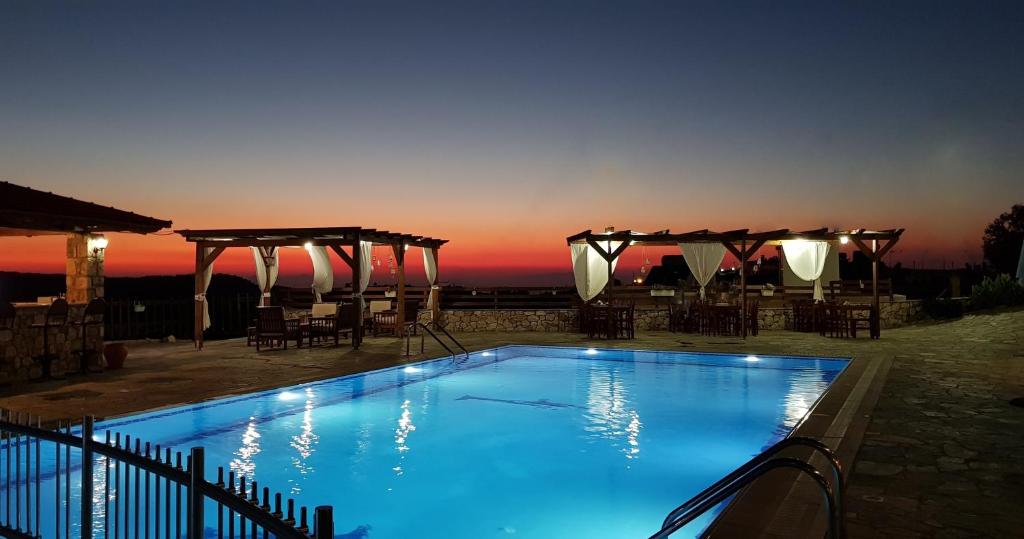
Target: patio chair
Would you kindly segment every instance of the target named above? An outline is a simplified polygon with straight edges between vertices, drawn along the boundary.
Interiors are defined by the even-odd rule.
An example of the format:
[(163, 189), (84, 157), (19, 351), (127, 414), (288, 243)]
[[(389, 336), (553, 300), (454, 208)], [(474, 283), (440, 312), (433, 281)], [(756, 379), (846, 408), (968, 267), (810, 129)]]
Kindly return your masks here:
[[(59, 351), (52, 351), (50, 345), (51, 341), (51, 332), (61, 331), (66, 326), (68, 317), (69, 307), (66, 300), (58, 298), (51, 303), (44, 318), (42, 323), (37, 323), (30, 326), (33, 330), (42, 330), (43, 348), (42, 353), (33, 359), (41, 363), (42, 371), (41, 376), (36, 380), (48, 380), (54, 378), (51, 371), (53, 361), (60, 357)], [(57, 337), (54, 333), (52, 337)]]
[(342, 312), (343, 307), (335, 303), (313, 304), (311, 317), (309, 321), (309, 333), (310, 345), (315, 339), (318, 343), (332, 338), (335, 345), (338, 345), (342, 336), (348, 337), (352, 332), (351, 317), (351, 308), (349, 303), (348, 311)]
[(751, 336), (757, 336), (759, 331), (759, 300), (753, 300), (748, 302), (747, 309), (747, 330)]
[[(0, 339), (9, 342), (13, 339), (17, 316), (17, 310), (11, 302), (0, 303), (0, 335), (4, 335)], [(14, 362), (15, 356), (9, 358), (5, 357), (5, 348), (0, 347), (0, 361), (5, 362), (10, 361)], [(5, 385), (10, 381), (7, 375), (0, 379), (0, 384)]]
[(91, 358), (99, 358), (102, 352), (101, 348), (91, 347), (88, 336), (91, 328), (96, 328), (99, 333), (99, 342), (102, 347), (102, 329), (104, 325), (107, 303), (101, 298), (95, 298), (87, 304), (78, 323), (81, 340), (81, 347), (78, 352), (80, 363), (80, 374), (86, 374), (93, 371), (98, 372), (102, 370), (102, 364), (99, 360), (95, 362), (96, 369), (90, 369), (89, 362)]
[(261, 351), (261, 345), (274, 347), (276, 345), (282, 346), (286, 351), (289, 339), (295, 339), (297, 346), (301, 347), (302, 336), (297, 320), (286, 320), (284, 308), (280, 306), (262, 306), (257, 308), (256, 342), (257, 351)]
[(17, 311), (12, 303), (7, 302), (0, 304), (0, 331), (9, 331), (13, 332), (17, 315)]
[(821, 308), (823, 315), (819, 331), (820, 335), (841, 338), (848, 338), (850, 335), (850, 311), (846, 306), (835, 303), (824, 303)]
[[(367, 320), (371, 327), (374, 336), (377, 336), (380, 330), (377, 327), (378, 314), (392, 312), (392, 300), (371, 300), (368, 305), (369, 313), (369, 317)], [(393, 325), (392, 317), (385, 316), (380, 318), (383, 323)]]

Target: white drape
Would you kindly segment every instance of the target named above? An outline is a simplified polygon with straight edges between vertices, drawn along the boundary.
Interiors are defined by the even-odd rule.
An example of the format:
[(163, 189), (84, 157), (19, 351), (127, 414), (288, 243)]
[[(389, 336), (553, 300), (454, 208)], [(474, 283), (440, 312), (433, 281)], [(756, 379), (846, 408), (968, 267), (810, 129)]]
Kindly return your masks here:
[(365, 309), (366, 304), (362, 297), (369, 284), (372, 271), (373, 271), (372, 260), (372, 250), (373, 246), (372, 242), (360, 241), (359, 250), (358, 254), (360, 263), (360, 271), (359, 294), (361, 309)]
[(679, 243), (678, 245), (691, 272), (700, 286), (700, 299), (705, 299), (705, 288), (718, 270), (724, 258), (726, 251), (725, 247), (722, 243), (699, 242)]
[(818, 300), (824, 300), (821, 277), (826, 261), (830, 245), (825, 241), (791, 240), (783, 240), (782, 245), (786, 261), (790, 269), (801, 279), (814, 282), (813, 299)]
[[(601, 255), (588, 244), (574, 244), (570, 244), (574, 277), (577, 290), (581, 298), (586, 302), (597, 296), (604, 288), (608, 281), (608, 263)], [(614, 252), (623, 242), (609, 241), (599, 243), (608, 253)], [(612, 261), (612, 272), (614, 272), (617, 262), (617, 258)]]
[[(204, 331), (210, 327), (212, 323), (209, 311), (209, 304), (206, 295), (212, 279), (213, 271), (213, 264), (211, 263), (204, 269), (202, 298), (203, 302), (203, 329)], [(213, 248), (209, 247), (203, 249), (204, 260), (213, 252)]]
[(309, 246), (307, 249), (311, 259), (313, 267), (313, 278), (312, 287), (316, 303), (322, 303), (322, 294), (329, 292), (333, 289), (334, 276), (333, 271), (328, 253), (327, 247), (323, 246)]
[[(273, 255), (269, 267), (257, 247), (251, 247), (254, 258), (256, 270), (257, 283), (264, 298), (268, 298), (270, 292), (264, 293), (275, 285), (278, 277), (279, 265), (279, 248), (273, 248)], [(266, 304), (266, 301), (261, 301), (261, 304)]]
[(422, 248), (424, 264), (424, 269), (427, 280), (427, 284), (431, 287), (427, 299), (426, 306), (427, 310), (432, 312), (433, 303), (435, 298), (436, 281), (437, 273), (437, 262), (432, 248)]

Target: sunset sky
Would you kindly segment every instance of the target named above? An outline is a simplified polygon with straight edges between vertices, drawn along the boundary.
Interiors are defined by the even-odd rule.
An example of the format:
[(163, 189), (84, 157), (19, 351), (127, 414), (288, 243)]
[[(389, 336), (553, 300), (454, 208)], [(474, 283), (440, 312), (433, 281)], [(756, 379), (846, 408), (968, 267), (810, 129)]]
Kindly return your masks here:
[[(566, 236), (587, 228), (692, 229), (856, 227), (908, 229), (890, 260), (928, 265), (979, 260), (982, 227), (1024, 196), (1024, 7), (1022, 2), (880, 2), (828, 8), (820, 2), (555, 2), (549, 1), (399, 2), (0, 2), (0, 179), (175, 221), (174, 228), (362, 226), (447, 238), (440, 259), (442, 280), (486, 284), (569, 283), (570, 267)], [(191, 272), (192, 250), (179, 236), (113, 236), (106, 256), (109, 276)], [(0, 270), (62, 272), (65, 264), (60, 238), (0, 239)], [(241, 249), (218, 260), (217, 270), (251, 276), (251, 255)], [(284, 254), (283, 273), (310, 273), (308, 257), (300, 250)], [(619, 269), (627, 277), (640, 264), (640, 249), (630, 249)]]

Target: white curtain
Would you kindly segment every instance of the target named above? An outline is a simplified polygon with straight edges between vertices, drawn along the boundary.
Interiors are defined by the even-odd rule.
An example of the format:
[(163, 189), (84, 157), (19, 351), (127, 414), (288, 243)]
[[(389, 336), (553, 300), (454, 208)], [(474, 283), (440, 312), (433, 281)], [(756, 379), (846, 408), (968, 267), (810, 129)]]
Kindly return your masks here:
[(678, 245), (691, 272), (697, 281), (700, 287), (699, 295), (701, 300), (705, 299), (705, 288), (718, 270), (724, 258), (726, 251), (725, 247), (722, 243), (699, 242), (692, 243), (679, 243)]
[[(254, 258), (256, 270), (257, 283), (262, 294), (264, 290), (268, 290), (275, 285), (278, 277), (279, 265), (279, 248), (273, 248), (273, 255), (268, 267), (258, 247), (251, 247)], [(270, 294), (268, 293), (262, 296), (261, 305), (265, 305)]]
[(360, 241), (359, 250), (358, 254), (360, 263), (360, 271), (359, 296), (361, 309), (365, 309), (366, 304), (362, 297), (369, 284), (372, 271), (373, 271), (372, 260), (372, 250), (373, 246), (372, 242)]
[[(589, 301), (600, 293), (608, 282), (608, 263), (601, 255), (588, 244), (571, 244), (571, 256), (576, 287), (579, 294), (584, 301)], [(611, 241), (598, 243), (609, 253), (614, 252), (623, 242)], [(612, 272), (614, 272), (617, 262), (617, 256), (612, 263)]]
[(333, 271), (328, 253), (327, 247), (323, 246), (311, 246), (307, 248), (313, 265), (313, 278), (312, 287), (316, 303), (322, 303), (322, 294), (329, 292), (333, 289), (334, 276)]
[[(211, 283), (213, 272), (213, 265), (211, 262), (204, 271), (203, 280), (202, 302), (203, 300), (203, 329), (204, 331), (210, 327), (212, 322), (210, 317), (208, 300), (206, 298), (206, 293)], [(213, 251), (213, 248), (208, 247), (203, 250), (204, 261)]]
[(795, 275), (801, 279), (808, 281), (813, 281), (814, 285), (813, 299), (818, 300), (824, 300), (821, 277), (830, 247), (829, 243), (825, 241), (783, 240), (782, 245), (786, 262)]
[(435, 295), (437, 271), (437, 262), (432, 248), (422, 248), (424, 264), (424, 269), (428, 284), (431, 288), (427, 299), (426, 306), (427, 310), (432, 312), (432, 309)]

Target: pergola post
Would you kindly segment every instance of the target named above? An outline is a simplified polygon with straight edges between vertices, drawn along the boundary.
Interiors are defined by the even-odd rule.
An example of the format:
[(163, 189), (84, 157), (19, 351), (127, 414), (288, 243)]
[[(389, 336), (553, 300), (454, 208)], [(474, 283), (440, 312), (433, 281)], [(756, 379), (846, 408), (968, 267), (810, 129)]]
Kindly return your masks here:
[(439, 266), (439, 249), (436, 247), (432, 247), (431, 252), (434, 260), (435, 272), (433, 283), (429, 283), (430, 289), (429, 293), (432, 295), (431, 312), (431, 318), (435, 327), (440, 327), (441, 308), (440, 310), (441, 293), (440, 282), (438, 270)]
[(201, 350), (203, 346), (203, 337), (205, 290), (206, 290), (205, 279), (205, 271), (203, 249), (200, 243), (196, 243), (195, 248), (195, 292), (194, 315), (194, 347)]
[(353, 321), (352, 338), (353, 347), (357, 350), (362, 340), (363, 321), (362, 317), (363, 305), (360, 287), (362, 269), (361, 262), (361, 236), (357, 233), (355, 237), (351, 256), (346, 253), (339, 244), (332, 243), (328, 245), (331, 250), (348, 265), (352, 272), (352, 280), (351, 284), (352, 294), (351, 316)]
[(878, 280), (879, 270), (878, 265), (879, 261), (878, 250), (878, 243), (877, 239), (872, 239), (872, 307), (871, 337), (878, 337), (880, 333), (880, 301), (878, 289)]
[(404, 336), (405, 306), (405, 268), (404, 264), (405, 258), (405, 242), (392, 245), (394, 251), (397, 267), (397, 292), (396, 296), (398, 304), (396, 310), (397, 316), (395, 334), (400, 338)]
[[(363, 307), (362, 292), (360, 289), (363, 269), (361, 263), (362, 258), (361, 251), (361, 236), (356, 233), (352, 251), (352, 255), (349, 260), (352, 273), (352, 288), (353, 292), (352, 297), (351, 315), (353, 324), (352, 335), (353, 348), (358, 349), (363, 339)], [(342, 251), (339, 247), (337, 251)]]
[(747, 304), (746, 297), (747, 293), (746, 280), (746, 268), (748, 255), (746, 241), (745, 239), (741, 241), (740, 274), (740, 291), (741, 313), (741, 319), (740, 323), (742, 336), (746, 339), (747, 333)]
[(257, 248), (264, 263), (264, 287), (261, 291), (260, 306), (269, 306), (270, 302), (270, 297), (272, 285), (270, 277), (270, 270), (271, 266), (275, 261), (274, 255), (277, 247), (265, 247), (261, 246)]
[(196, 242), (195, 267), (195, 295), (194, 326), (194, 346), (198, 349), (202, 349), (203, 345), (204, 319), (204, 305), (207, 301), (205, 293), (209, 283), (205, 283), (205, 271), (225, 249), (225, 247), (218, 247), (213, 249), (208, 256), (204, 254), (205, 246), (201, 243)]

